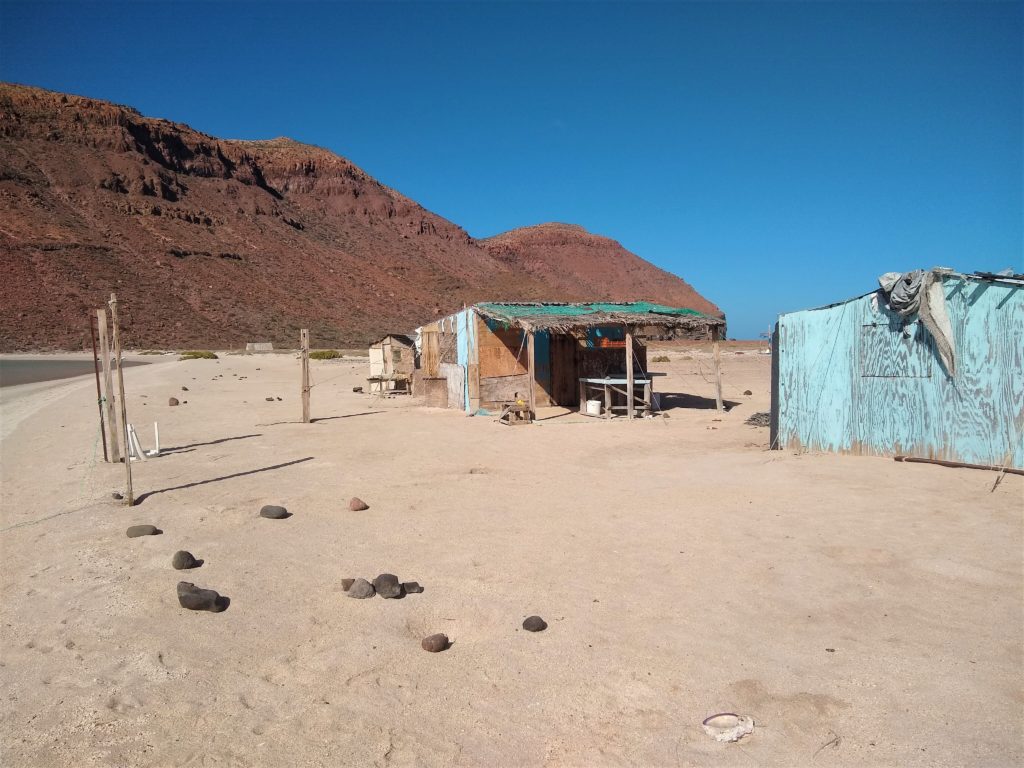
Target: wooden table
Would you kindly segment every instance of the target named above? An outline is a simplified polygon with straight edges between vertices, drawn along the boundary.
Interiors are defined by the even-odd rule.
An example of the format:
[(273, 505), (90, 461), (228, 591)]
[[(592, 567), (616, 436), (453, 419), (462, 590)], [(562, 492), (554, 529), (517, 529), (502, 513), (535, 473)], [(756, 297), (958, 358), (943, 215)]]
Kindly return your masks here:
[[(600, 394), (604, 409), (603, 418), (613, 418), (615, 410), (628, 411), (628, 404), (612, 405), (612, 398), (613, 392), (629, 398), (626, 388), (628, 380), (624, 377), (606, 377), (604, 378), (579, 378), (580, 413), (586, 416), (586, 402), (591, 392)], [(635, 412), (642, 413), (648, 413), (652, 412), (653, 392), (653, 377), (666, 374), (648, 372), (645, 377), (634, 379), (633, 399)], [(637, 395), (637, 387), (642, 387), (642, 394)]]

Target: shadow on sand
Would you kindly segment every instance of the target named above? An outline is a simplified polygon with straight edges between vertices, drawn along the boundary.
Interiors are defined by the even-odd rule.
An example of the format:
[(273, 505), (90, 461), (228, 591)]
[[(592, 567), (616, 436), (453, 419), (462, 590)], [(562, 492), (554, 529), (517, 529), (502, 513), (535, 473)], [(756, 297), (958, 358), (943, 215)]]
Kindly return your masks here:
[(315, 457), (306, 457), (300, 459), (260, 468), (245, 471), (223, 476), (194, 482), (143, 493), (136, 498), (134, 502), (136, 506), (140, 504), (146, 499), (154, 495), (167, 492), (195, 487), (216, 482), (283, 468), (312, 460)]
[[(678, 408), (689, 409), (714, 410), (717, 406), (715, 399), (686, 393), (662, 393), (657, 394), (661, 411), (667, 411)], [(742, 403), (734, 401), (723, 400), (723, 407), (727, 411)]]
[(166, 453), (181, 452), (198, 447), (205, 446), (215, 445), (230, 441), (252, 438), (262, 436), (261, 433), (222, 438), (205, 442), (201, 442), (161, 449), (161, 453)]

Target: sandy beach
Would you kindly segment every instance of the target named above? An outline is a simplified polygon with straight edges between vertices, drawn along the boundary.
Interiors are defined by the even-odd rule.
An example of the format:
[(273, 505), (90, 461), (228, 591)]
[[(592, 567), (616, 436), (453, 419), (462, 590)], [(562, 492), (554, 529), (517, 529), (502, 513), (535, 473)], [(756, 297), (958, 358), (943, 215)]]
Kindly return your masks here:
[[(132, 466), (138, 504), (130, 509), (110, 496), (123, 488), (124, 466), (103, 463), (92, 377), (4, 388), (0, 395), (0, 455), (2, 459), (0, 733), (5, 766), (804, 766), (1005, 766), (1024, 762), (1021, 733), (1024, 630), (1024, 478), (1008, 475), (993, 492), (995, 473), (896, 463), (890, 459), (768, 451), (768, 429), (747, 426), (744, 419), (769, 407), (769, 356), (731, 348), (722, 356), (728, 413), (715, 412), (707, 351), (672, 349), (658, 381), (668, 418), (601, 421), (550, 408), (536, 425), (511, 428), (454, 411), (427, 409), (408, 396), (385, 399), (352, 392), (368, 375), (364, 360), (313, 361), (312, 424), (300, 424), (299, 363), (291, 354), (223, 355), (216, 361), (156, 357), (125, 371), (128, 413), (148, 449), (158, 420), (164, 455)], [(385, 572), (424, 586), (401, 600), (349, 600), (340, 580)], [(756, 730), (735, 744), (714, 743), (701, 729), (701, 720), (719, 711), (750, 715)], [(231, 598), (225, 613), (190, 612), (179, 606), (174, 586), (183, 579)], [(439, 631), (451, 637), (450, 649), (434, 655), (420, 649), (421, 638)], [(181, 548), (204, 560), (199, 569), (175, 571), (170, 558)], [(281, 521), (258, 517), (263, 504), (283, 504), (293, 515)], [(549, 628), (534, 635), (520, 628), (529, 614), (542, 615)], [(154, 524), (162, 535), (127, 539), (126, 528)], [(348, 511), (353, 495), (370, 505), (365, 512)]]

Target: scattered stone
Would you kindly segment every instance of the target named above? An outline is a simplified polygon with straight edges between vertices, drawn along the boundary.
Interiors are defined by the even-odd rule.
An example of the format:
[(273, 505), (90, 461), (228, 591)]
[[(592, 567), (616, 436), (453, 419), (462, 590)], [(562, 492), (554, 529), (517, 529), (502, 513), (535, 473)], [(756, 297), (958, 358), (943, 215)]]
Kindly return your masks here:
[(421, 647), (426, 651), (433, 653), (441, 652), (447, 648), (449, 644), (448, 636), (442, 633), (438, 633), (424, 638), (421, 642)]
[(751, 390), (745, 390), (743, 394), (746, 396), (749, 396), (753, 394)]
[(342, 590), (347, 592), (354, 583), (355, 579), (351, 578), (345, 578), (341, 580)]
[(414, 581), (412, 582), (406, 582), (401, 585), (404, 592), (408, 594), (416, 594), (421, 593), (425, 590), (419, 583)]
[(362, 393), (363, 391), (363, 387), (361, 386), (356, 386), (352, 388), (353, 393)]
[(702, 723), (702, 727), (705, 733), (716, 741), (721, 742), (735, 742), (752, 732), (754, 728), (754, 722), (751, 717), (739, 715), (734, 713), (720, 713), (706, 718)]
[(353, 497), (349, 503), (349, 509), (352, 511), (363, 511), (369, 509), (369, 507), (367, 504), (357, 497)]
[(153, 525), (134, 525), (127, 529), (126, 534), (129, 538), (133, 538), (137, 537), (162, 534), (162, 531)]
[(262, 517), (270, 519), (284, 519), (290, 516), (285, 507), (274, 505), (266, 505), (261, 508), (259, 515)]
[(198, 588), (194, 584), (187, 582), (179, 582), (177, 586), (177, 593), (180, 606), (190, 610), (201, 611), (220, 612), (226, 609), (229, 601), (214, 590)]
[(265, 400), (269, 402), (273, 402), (275, 398), (271, 397), (266, 397)]
[(117, 491), (111, 493), (111, 495), (113, 499), (118, 500), (123, 500), (124, 498), (123, 494)]
[(171, 397), (170, 397), (168, 401), (168, 405), (173, 407), (174, 406), (178, 406), (179, 402), (177, 398)]
[(278, 401), (282, 401), (282, 398), (280, 397), (276, 397), (277, 402)]
[(542, 618), (536, 615), (534, 615), (525, 619), (522, 625), (525, 630), (532, 632), (537, 632), (545, 630), (548, 625)]
[(364, 599), (373, 597), (376, 591), (371, 583), (362, 578), (356, 578), (350, 586), (347, 592), (348, 597), (359, 599)]
[(187, 551), (177, 551), (172, 557), (172, 567), (177, 570), (197, 568), (198, 563), (195, 557)]
[(756, 427), (770, 427), (771, 423), (771, 416), (769, 412), (757, 412), (750, 416), (745, 422), (745, 424)]
[(473, 467), (469, 470), (469, 474), (473, 475), (474, 474), (488, 474), (488, 469), (481, 467)]
[(373, 586), (376, 593), (383, 598), (399, 598), (402, 594), (402, 586), (397, 577), (393, 574), (383, 573), (373, 580)]
[(189, 391), (187, 387), (186, 386), (182, 386), (181, 389), (183, 391)]

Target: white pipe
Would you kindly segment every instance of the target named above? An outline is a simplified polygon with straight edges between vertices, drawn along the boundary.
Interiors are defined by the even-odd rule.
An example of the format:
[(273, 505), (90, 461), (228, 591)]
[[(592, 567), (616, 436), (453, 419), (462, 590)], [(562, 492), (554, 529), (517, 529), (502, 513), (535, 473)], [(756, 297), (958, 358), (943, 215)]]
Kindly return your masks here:
[(158, 423), (154, 421), (154, 434), (155, 446), (154, 450), (149, 455), (156, 456), (160, 456), (160, 440)]
[(137, 454), (144, 462), (147, 458), (146, 453), (142, 450), (141, 444), (136, 431), (133, 425), (129, 425), (130, 436)]

